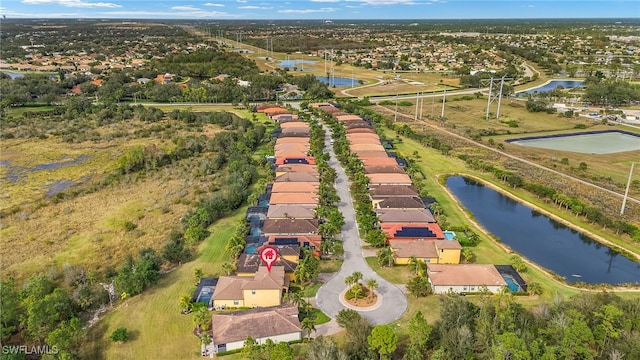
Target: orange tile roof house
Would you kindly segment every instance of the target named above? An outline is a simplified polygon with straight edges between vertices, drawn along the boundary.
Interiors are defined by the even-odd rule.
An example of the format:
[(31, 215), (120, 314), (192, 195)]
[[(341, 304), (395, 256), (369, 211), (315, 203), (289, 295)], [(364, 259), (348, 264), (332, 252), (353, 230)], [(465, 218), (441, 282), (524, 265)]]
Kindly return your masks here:
[(262, 234), (265, 236), (280, 235), (313, 235), (317, 234), (319, 224), (319, 220), (315, 219), (268, 219), (265, 220), (262, 230)]
[(288, 137), (279, 137), (276, 141), (276, 147), (277, 145), (286, 144), (305, 144), (309, 145), (310, 141), (309, 138)]
[(371, 128), (366, 128), (362, 127), (364, 128), (351, 128), (346, 130), (346, 134), (363, 133), (367, 133), (376, 134), (375, 130)]
[(363, 121), (363, 120), (360, 116), (356, 115), (349, 114), (345, 115), (339, 115), (334, 117), (339, 121), (343, 122), (354, 121)]
[(386, 156), (384, 157), (376, 157), (360, 158), (364, 166), (386, 165), (398, 165), (398, 163), (395, 159), (391, 157)]
[(280, 149), (282, 150), (275, 150), (274, 155), (276, 158), (276, 165), (281, 165), (285, 163), (287, 158), (307, 158), (307, 164), (311, 159), (315, 165), (315, 159), (307, 156), (307, 151), (305, 150)]
[(262, 104), (264, 105), (260, 105), (256, 106), (256, 111), (259, 113), (264, 113), (265, 110), (271, 108), (282, 108), (280, 105), (276, 104)]
[(398, 165), (370, 165), (368, 166), (364, 166), (365, 173), (368, 174), (394, 173), (401, 174), (406, 174), (405, 170), (401, 167)]
[[(249, 254), (245, 252), (240, 255), (237, 262), (236, 275), (245, 278), (250, 278), (255, 276), (255, 275), (264, 265), (261, 259), (259, 253), (253, 254)], [(276, 267), (284, 269), (285, 276), (288, 282), (294, 278), (294, 273), (298, 263), (280, 256), (278, 256), (277, 260), (273, 263), (272, 268)]]
[(277, 204), (288, 204), (303, 205), (308, 206), (317, 207), (319, 201), (319, 197), (318, 195), (302, 193), (272, 193), (269, 202), (270, 206)]
[(220, 276), (212, 297), (214, 307), (258, 307), (274, 306), (281, 305), (282, 291), (288, 289), (289, 283), (289, 277), (285, 276), (285, 269), (281, 266), (272, 266), (271, 271), (267, 270), (266, 266), (260, 266), (258, 270), (253, 277), (243, 276)]
[(369, 186), (372, 187), (380, 185), (412, 185), (412, 182), (408, 174), (390, 174), (384, 173), (386, 174), (365, 174), (369, 179)]
[(295, 240), (299, 246), (304, 247), (304, 246), (319, 249), (321, 244), (322, 238), (320, 235), (297, 235), (295, 236), (269, 236), (267, 243), (271, 244), (275, 244), (283, 241), (288, 242)]
[(343, 123), (343, 125), (348, 131), (348, 129), (359, 128), (372, 128), (372, 126), (367, 122), (363, 120), (361, 121), (354, 120), (347, 122)]
[(267, 213), (266, 218), (273, 219), (313, 219), (317, 217), (314, 208), (308, 206), (300, 205), (276, 204), (278, 205), (269, 205)]
[(419, 224), (436, 223), (436, 220), (428, 209), (420, 208), (418, 209), (379, 209), (375, 210), (380, 223), (389, 224)]
[(396, 224), (382, 223), (380, 225), (381, 229), (387, 236), (388, 240), (445, 240), (444, 234), (438, 224), (434, 223), (422, 224)]
[(283, 129), (280, 136), (283, 137), (300, 137), (309, 138), (310, 134), (310, 132), (309, 128), (301, 127), (290, 127), (292, 128), (287, 128)]
[(278, 165), (300, 164), (311, 165), (315, 165), (315, 158), (308, 156), (304, 153), (298, 152), (288, 152), (286, 153), (280, 153), (276, 154), (276, 160), (275, 164)]
[(319, 174), (303, 173), (294, 173), (288, 172), (281, 175), (277, 175), (275, 180), (276, 184), (278, 182), (308, 182), (319, 183)]
[(380, 151), (384, 152), (385, 150), (382, 144), (362, 143), (355, 143), (350, 145), (350, 150), (355, 153), (357, 153), (361, 151)]
[(303, 128), (309, 128), (309, 124), (305, 122), (299, 121), (294, 121), (296, 122), (291, 122), (281, 123), (280, 126), (281, 129), (292, 128), (298, 127)]
[[(417, 189), (412, 185), (382, 185), (370, 188), (369, 194), (372, 199), (379, 198), (384, 198), (392, 196), (411, 196), (411, 197), (419, 195)], [(365, 164), (365, 168), (370, 165)]]
[(374, 200), (372, 205), (377, 209), (424, 209), (425, 206), (421, 199), (417, 197), (410, 197), (403, 196), (399, 197), (389, 197), (382, 199), (378, 199)]
[(298, 164), (287, 164), (285, 165), (278, 165), (276, 168), (276, 175), (278, 176), (285, 172), (290, 173), (296, 173), (294, 172), (302, 173), (306, 173), (315, 175), (319, 174), (316, 165)]
[(272, 116), (272, 119), (277, 122), (281, 123), (293, 121), (299, 121), (299, 119), (297, 115), (293, 114), (280, 114)]
[(284, 108), (278, 107), (273, 107), (265, 109), (262, 111), (258, 111), (263, 113), (270, 117), (272, 117), (276, 115), (288, 114), (291, 112), (290, 111)]
[(263, 345), (268, 338), (275, 343), (302, 340), (302, 331), (300, 322), (298, 318), (298, 306), (285, 305), (280, 307), (260, 308), (240, 312), (213, 314), (212, 318), (211, 331), (213, 351), (217, 353), (234, 350), (242, 349), (247, 338), (250, 337)]
[(275, 193), (302, 193), (315, 194), (318, 192), (319, 184), (310, 182), (301, 182), (287, 183), (282, 182), (278, 183), (274, 183), (271, 190), (272, 194)]
[(441, 294), (451, 292), (457, 293), (466, 292), (475, 292), (480, 291), (480, 287), (486, 286), (490, 292), (497, 293), (501, 291), (507, 284), (505, 280), (494, 265), (486, 264), (462, 264), (458, 265), (428, 264), (427, 267), (429, 281), (434, 293)]
[(380, 139), (378, 135), (377, 134), (367, 133), (354, 133), (350, 134), (346, 135), (347, 140), (351, 143), (355, 142), (366, 143), (366, 142), (371, 143), (380, 143)]
[(389, 157), (386, 151), (374, 151), (365, 150), (361, 151), (351, 151), (356, 154), (359, 159), (365, 159), (369, 158), (376, 157), (380, 158)]
[(389, 244), (394, 254), (395, 264), (408, 264), (410, 259), (413, 257), (428, 264), (459, 264), (462, 246), (457, 241), (453, 240), (441, 240), (427, 241), (413, 240), (409, 241), (397, 240), (390, 240)]

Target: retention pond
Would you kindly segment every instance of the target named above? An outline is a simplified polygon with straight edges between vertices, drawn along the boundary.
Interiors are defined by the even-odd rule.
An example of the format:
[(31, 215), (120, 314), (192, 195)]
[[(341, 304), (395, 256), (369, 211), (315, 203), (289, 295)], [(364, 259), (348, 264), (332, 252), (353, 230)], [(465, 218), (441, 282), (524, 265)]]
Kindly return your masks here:
[(558, 222), (476, 181), (460, 176), (451, 176), (446, 181), (446, 186), (473, 215), (482, 226), (515, 251), (543, 267), (565, 278), (568, 283), (581, 282), (592, 284), (604, 283), (614, 285), (629, 283), (640, 284), (640, 263), (630, 260), (617, 251), (602, 244), (589, 237)]

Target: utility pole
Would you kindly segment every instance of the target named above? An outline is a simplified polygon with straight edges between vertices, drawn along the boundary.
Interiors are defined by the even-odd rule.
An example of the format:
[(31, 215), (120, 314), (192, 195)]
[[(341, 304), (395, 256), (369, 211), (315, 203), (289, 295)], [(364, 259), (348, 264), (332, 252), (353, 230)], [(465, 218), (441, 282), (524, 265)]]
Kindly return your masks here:
[(620, 215), (623, 215), (624, 213), (625, 208), (629, 190), (633, 173), (634, 166), (635, 162), (632, 162), (631, 166), (628, 180), (621, 208)]
[(446, 94), (446, 87), (445, 85), (443, 92), (443, 99), (442, 106), (441, 119), (444, 119), (445, 110)]
[(396, 94), (395, 103), (395, 108), (394, 119), (394, 123), (397, 122), (398, 103), (398, 93)]
[[(496, 114), (496, 119), (498, 119), (500, 115), (501, 102), (504, 85), (505, 80), (513, 80), (513, 78), (506, 78), (506, 74), (502, 78), (498, 79), (494, 79), (493, 77), (489, 79), (489, 90), (487, 107), (485, 120), (488, 120), (489, 116), (489, 112), (491, 103), (497, 100), (498, 108)], [(498, 80), (500, 83), (500, 89), (498, 93), (494, 95), (493, 93), (494, 83), (495, 83), (496, 88)], [(486, 80), (481, 80), (481, 82), (486, 84)]]

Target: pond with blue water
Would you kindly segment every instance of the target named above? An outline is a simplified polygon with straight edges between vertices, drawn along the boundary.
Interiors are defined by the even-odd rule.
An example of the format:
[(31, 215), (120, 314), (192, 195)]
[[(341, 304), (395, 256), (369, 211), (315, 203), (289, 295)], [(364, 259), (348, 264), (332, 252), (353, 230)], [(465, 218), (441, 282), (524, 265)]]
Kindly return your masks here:
[(581, 282), (592, 284), (602, 283), (615, 285), (628, 283), (640, 285), (640, 263), (630, 260), (615, 250), (604, 245), (585, 235), (478, 182), (461, 176), (451, 176), (446, 179), (446, 186), (483, 227), (496, 236), (503, 243), (518, 253), (545, 268), (565, 278), (568, 283)]
[(317, 61), (307, 60), (283, 60), (278, 63), (278, 67), (291, 69), (304, 68), (305, 63), (306, 64), (310, 64), (309, 65), (317, 63)]
[(586, 82), (578, 80), (553, 80), (543, 85), (525, 91), (517, 92), (516, 95), (521, 96), (525, 94), (530, 94), (546, 92), (554, 90), (560, 86), (565, 89), (571, 88), (584, 87)]
[(337, 77), (333, 77), (329, 78), (325, 76), (317, 76), (316, 78), (321, 81), (329, 85), (330, 86), (342, 87), (347, 86), (354, 86), (359, 85), (359, 81), (357, 79), (353, 78)]
[(546, 135), (542, 136), (536, 136), (505, 140), (509, 143), (523, 146), (554, 150), (574, 152), (588, 154), (609, 154), (623, 152), (640, 150), (640, 134), (616, 130), (607, 130), (605, 131), (590, 131), (578, 133)]

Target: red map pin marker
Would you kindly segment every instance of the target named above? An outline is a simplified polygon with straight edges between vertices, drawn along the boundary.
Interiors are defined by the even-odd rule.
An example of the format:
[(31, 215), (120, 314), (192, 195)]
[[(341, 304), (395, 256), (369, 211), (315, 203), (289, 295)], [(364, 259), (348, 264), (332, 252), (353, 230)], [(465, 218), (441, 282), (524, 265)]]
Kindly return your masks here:
[(277, 259), (278, 257), (278, 253), (276, 249), (270, 246), (265, 246), (260, 252), (260, 258), (265, 265), (266, 265), (269, 273), (273, 264)]

